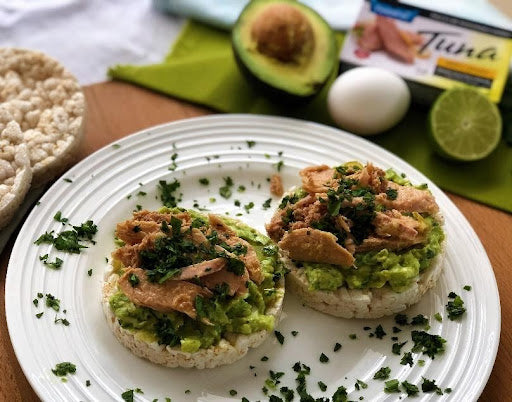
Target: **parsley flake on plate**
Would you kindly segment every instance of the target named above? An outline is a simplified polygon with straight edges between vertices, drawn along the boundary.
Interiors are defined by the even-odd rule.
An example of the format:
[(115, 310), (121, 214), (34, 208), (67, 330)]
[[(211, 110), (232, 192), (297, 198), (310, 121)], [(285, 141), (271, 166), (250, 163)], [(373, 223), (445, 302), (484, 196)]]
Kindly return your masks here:
[(55, 369), (52, 369), (53, 374), (60, 377), (63, 377), (69, 374), (75, 374), (76, 372), (76, 365), (72, 363), (68, 362), (62, 362), (57, 364), (56, 363)]

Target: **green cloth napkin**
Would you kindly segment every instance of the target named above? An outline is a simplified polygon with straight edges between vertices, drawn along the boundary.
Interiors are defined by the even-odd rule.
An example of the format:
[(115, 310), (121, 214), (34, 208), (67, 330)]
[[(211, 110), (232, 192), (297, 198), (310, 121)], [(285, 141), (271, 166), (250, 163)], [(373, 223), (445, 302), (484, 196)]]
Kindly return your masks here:
[[(279, 99), (273, 101), (261, 95), (252, 88), (240, 73), (234, 60), (228, 33), (194, 22), (188, 22), (174, 44), (170, 52), (161, 64), (143, 66), (119, 65), (110, 69), (109, 74), (112, 78), (126, 81), (192, 102), (207, 106), (222, 112), (269, 114), (293, 117), (334, 125), (327, 112), (326, 97), (329, 83), (315, 99), (308, 104), (290, 109), (279, 103)], [(435, 155), (427, 137), (427, 109), (413, 105), (405, 118), (399, 125), (387, 132), (369, 139), (398, 155), (422, 172), (443, 189), (512, 213), (512, 147), (508, 147), (503, 140), (491, 156), (482, 161), (470, 163), (454, 163), (443, 160)], [(342, 44), (343, 34), (337, 34), (338, 44)]]

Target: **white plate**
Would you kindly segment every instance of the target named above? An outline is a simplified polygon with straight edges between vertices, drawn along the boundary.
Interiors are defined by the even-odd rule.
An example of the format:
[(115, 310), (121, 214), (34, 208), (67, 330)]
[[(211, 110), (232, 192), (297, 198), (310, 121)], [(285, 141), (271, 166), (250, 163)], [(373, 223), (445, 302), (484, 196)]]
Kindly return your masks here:
[[(362, 395), (368, 400), (397, 400), (398, 394), (388, 395), (383, 392), (384, 383), (371, 379), (381, 366), (391, 366), (392, 377), (418, 384), (422, 376), (436, 380), (439, 386), (454, 388), (450, 395), (420, 394), (419, 400), (477, 400), (493, 367), (500, 333), (500, 303), (494, 275), (483, 247), (469, 224), (450, 200), (429, 180), (409, 165), (392, 154), (361, 138), (321, 125), (290, 119), (240, 115), (219, 115), (176, 122), (145, 130), (118, 141), (119, 147), (107, 146), (82, 161), (65, 175), (72, 183), (60, 179), (42, 198), (40, 205), (35, 207), (20, 232), (10, 259), (6, 282), (6, 308), (8, 328), (14, 349), (27, 378), (40, 397), (48, 401), (120, 400), (122, 391), (138, 387), (145, 391), (135, 399), (151, 401), (155, 398), (172, 397), (173, 401), (216, 400), (229, 397), (229, 390), (237, 389), (237, 398), (245, 396), (252, 401), (265, 398), (261, 391), (269, 370), (286, 372), (279, 385), (295, 388), (295, 374), (290, 368), (298, 360), (312, 367), (307, 389), (315, 396), (330, 396), (340, 384), (346, 386), (353, 401)], [(272, 336), (261, 346), (233, 365), (203, 371), (163, 368), (136, 357), (119, 344), (107, 326), (100, 304), (101, 286), (107, 258), (114, 247), (113, 234), (116, 222), (127, 219), (137, 203), (146, 208), (159, 208), (156, 187), (157, 180), (179, 178), (183, 195), (183, 206), (191, 207), (194, 200), (216, 212), (243, 213), (242, 219), (262, 231), (273, 210), (263, 211), (261, 205), (269, 196), (268, 178), (274, 171), (276, 161), (284, 160), (282, 173), (285, 187), (298, 184), (297, 170), (308, 165), (324, 163), (331, 165), (355, 159), (405, 172), (414, 183), (427, 182), (445, 216), (448, 244), (445, 270), (437, 286), (416, 306), (406, 312), (410, 316), (421, 313), (431, 317), (439, 311), (445, 319), (441, 323), (431, 318), (431, 332), (447, 338), (447, 351), (433, 360), (425, 356), (414, 355), (414, 360), (426, 359), (423, 368), (416, 364), (411, 368), (399, 364), (400, 357), (391, 353), (393, 319), (365, 320), (337, 319), (303, 307), (291, 294), (285, 296), (284, 317), (277, 328), (286, 336), (283, 347)], [(33, 241), (46, 230), (61, 230), (62, 225), (52, 219), (58, 210), (75, 225), (91, 218), (98, 224), (97, 244), (79, 255), (64, 254), (47, 245), (35, 246)], [(35, 308), (32, 302), (38, 292), (50, 293), (60, 299), (71, 326), (56, 325), (51, 310), (43, 307)], [(448, 321), (444, 306), (451, 290), (463, 296), (468, 311), (460, 322)], [(224, 200), (217, 192), (226, 176), (247, 187), (244, 193), (234, 191), (232, 199)], [(50, 369), (63, 360), (75, 363), (78, 371), (64, 384)], [(46, 253), (64, 258), (61, 271), (52, 271), (42, 265), (38, 257)], [(388, 334), (383, 340), (369, 337), (363, 326), (376, 327), (380, 322)], [(256, 205), (249, 213), (234, 206), (233, 199), (240, 199), (243, 205), (251, 201)], [(168, 170), (173, 152), (179, 153), (176, 172)], [(356, 379), (367, 382), (370, 388), (360, 391), (354, 390)], [(403, 352), (412, 347), (408, 330), (398, 334), (400, 341), (410, 339)], [(328, 387), (327, 393), (321, 393), (316, 383), (321, 379)], [(322, 351), (331, 358), (328, 364), (318, 363)], [(209, 177), (210, 184), (207, 188), (198, 183), (200, 177)], [(337, 341), (344, 346), (338, 353), (331, 351)], [(256, 141), (256, 145), (249, 149), (246, 140)], [(38, 311), (45, 311), (41, 319), (34, 318)], [(465, 285), (472, 285), (470, 293), (461, 289)], [(264, 354), (270, 358), (266, 363), (259, 360)], [(357, 334), (358, 340), (348, 339), (351, 333)], [(289, 335), (292, 330), (300, 331), (296, 337)], [(136, 196), (139, 191), (147, 192), (147, 196)], [(215, 203), (209, 203), (210, 196), (217, 198)], [(91, 387), (85, 387), (86, 379), (91, 381)], [(272, 209), (278, 206), (274, 198)], [(92, 268), (92, 278), (86, 274)]]

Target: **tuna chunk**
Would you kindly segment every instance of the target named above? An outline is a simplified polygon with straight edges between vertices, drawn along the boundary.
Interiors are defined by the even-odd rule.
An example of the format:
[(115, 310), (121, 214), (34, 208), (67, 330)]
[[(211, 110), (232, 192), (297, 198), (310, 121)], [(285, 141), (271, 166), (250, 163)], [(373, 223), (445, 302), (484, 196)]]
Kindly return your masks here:
[(229, 289), (228, 293), (231, 297), (236, 294), (241, 295), (247, 293), (247, 288), (246, 283), (249, 279), (249, 275), (246, 269), (244, 274), (240, 276), (233, 273), (234, 272), (227, 271), (227, 268), (217, 272), (200, 278), (200, 282), (209, 289), (214, 290), (216, 286), (226, 283)]
[(347, 267), (352, 265), (354, 261), (354, 257), (344, 248), (338, 244), (336, 236), (330, 233), (315, 229), (303, 228), (286, 233), (278, 244), (282, 249), (287, 250), (290, 258), (294, 260), (309, 262), (325, 263), (339, 265)]
[(209, 222), (213, 230), (214, 230), (222, 234), (229, 236), (234, 236), (236, 235), (234, 231), (228, 226), (225, 224), (223, 220), (216, 215), (212, 214), (208, 215)]
[(314, 166), (308, 167), (300, 171), (299, 174), (302, 179), (302, 185), (303, 189), (310, 193), (325, 193), (329, 187), (333, 187), (334, 183), (336, 182), (335, 177), (335, 170), (326, 165), (320, 165), (318, 166)]
[(273, 195), (280, 197), (283, 195), (284, 191), (281, 176), (278, 174), (274, 174), (271, 176), (270, 183), (270, 193)]
[(365, 27), (363, 32), (361, 36), (357, 42), (361, 48), (370, 52), (379, 50), (383, 49), (383, 44), (378, 31), (376, 24), (370, 24)]
[(183, 268), (179, 276), (172, 277), (170, 280), (188, 280), (201, 277), (212, 274), (221, 270), (227, 266), (227, 261), (223, 258), (215, 258), (215, 259), (203, 261), (199, 263), (188, 266)]
[(137, 267), (139, 264), (139, 253), (141, 250), (154, 248), (153, 247), (156, 239), (164, 234), (161, 233), (155, 233), (144, 237), (141, 242), (133, 245), (126, 245), (117, 249), (112, 253), (112, 257), (122, 262), (125, 267)]
[(420, 244), (424, 241), (424, 238), (418, 237), (414, 239), (409, 239), (385, 238), (377, 237), (372, 235), (362, 241), (361, 245), (356, 246), (356, 252), (364, 252), (374, 250), (381, 250), (385, 248), (389, 250), (399, 250), (411, 247), (415, 245)]
[(259, 284), (263, 281), (264, 277), (262, 272), (261, 265), (256, 252), (252, 246), (246, 241), (240, 238), (236, 237), (231, 237), (225, 241), (230, 246), (234, 246), (240, 244), (246, 247), (247, 251), (245, 255), (238, 256), (244, 263), (247, 270), (249, 274), (250, 279)]
[(127, 244), (131, 245), (136, 244), (141, 242), (146, 235), (158, 232), (160, 231), (160, 224), (153, 221), (148, 221), (129, 220), (117, 224), (116, 232), (116, 236), (120, 239)]
[(402, 212), (413, 212), (434, 214), (438, 212), (439, 208), (432, 194), (426, 190), (422, 190), (408, 186), (401, 186), (392, 182), (388, 182), (388, 187), (397, 190), (397, 198), (394, 200), (389, 199), (385, 193), (378, 194), (375, 199), (376, 203), (384, 206), (389, 209), (395, 209)]
[(379, 193), (383, 191), (387, 188), (387, 181), (385, 178), (385, 173), (382, 169), (375, 167), (373, 164), (369, 163), (358, 171), (348, 176), (347, 175), (347, 179), (354, 179), (358, 181), (357, 187), (363, 187), (372, 189), (375, 193)]
[(183, 225), (187, 224), (191, 221), (190, 215), (186, 212), (182, 212), (175, 214), (164, 213), (160, 213), (153, 211), (144, 210), (138, 211), (133, 213), (133, 219), (135, 220), (148, 221), (152, 221), (156, 222), (160, 224), (164, 221), (168, 223), (170, 222), (171, 216), (173, 216), (183, 221)]
[[(196, 285), (189, 282), (181, 281), (167, 281), (162, 284), (154, 283), (148, 281), (145, 271), (139, 268), (130, 268), (121, 277), (118, 283), (121, 290), (134, 304), (152, 309), (164, 313), (175, 311), (182, 312), (195, 320), (197, 313), (195, 307), (195, 302), (196, 296), (211, 297), (211, 292)], [(134, 274), (138, 279), (139, 283), (134, 286), (130, 283), (129, 278)]]
[(427, 226), (409, 216), (402, 215), (399, 211), (395, 210), (390, 211), (382, 212), (377, 212), (376, 216), (373, 222), (375, 229), (375, 234), (380, 237), (392, 237), (407, 240), (413, 240), (419, 237), (422, 241), (424, 238), (423, 233)]
[(388, 54), (400, 61), (405, 63), (412, 64), (414, 61), (415, 55), (414, 50), (410, 47), (408, 45), (402, 36), (394, 20), (390, 18), (379, 15), (376, 18), (376, 24), (378, 32), (382, 40), (384, 48)]

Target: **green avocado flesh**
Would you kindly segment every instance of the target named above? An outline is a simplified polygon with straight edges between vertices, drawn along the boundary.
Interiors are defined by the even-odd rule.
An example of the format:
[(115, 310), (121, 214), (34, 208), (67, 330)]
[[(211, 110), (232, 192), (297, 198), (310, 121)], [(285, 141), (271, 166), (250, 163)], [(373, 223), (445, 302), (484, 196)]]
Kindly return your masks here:
[[(226, 333), (249, 334), (263, 330), (271, 331), (274, 326), (274, 316), (265, 314), (268, 307), (274, 303), (277, 297), (281, 297), (283, 290), (277, 287), (277, 283), (284, 274), (284, 268), (278, 257), (278, 248), (270, 239), (244, 224), (233, 219), (223, 218), (226, 224), (236, 232), (237, 236), (247, 241), (255, 249), (265, 277), (260, 286), (249, 280), (247, 283), (248, 291), (245, 295), (232, 297), (215, 295), (210, 299), (205, 299), (203, 307), (207, 318), (213, 325), (208, 325), (179, 312), (165, 313), (158, 312), (149, 308), (137, 306), (129, 300), (123, 292), (119, 290), (109, 300), (111, 309), (122, 328), (134, 332), (137, 337), (148, 342), (155, 342), (173, 347), (179, 347), (184, 352), (193, 353), (202, 348), (207, 348), (218, 343)], [(207, 221), (205, 217), (197, 212), (188, 210), (192, 218)], [(163, 208), (160, 212), (178, 212), (178, 210)]]
[[(318, 92), (327, 81), (334, 69), (337, 61), (337, 53), (335, 37), (333, 31), (321, 16), (307, 6), (291, 0), (256, 0), (250, 2), (242, 12), (232, 31), (232, 44), (235, 56), (242, 70), (251, 80), (259, 83), (265, 89), (270, 89), (274, 94), (302, 98), (308, 97)], [(286, 60), (262, 50), (262, 41), (256, 36), (254, 26), (261, 26), (261, 19), (270, 20), (265, 13), (275, 5), (295, 8), (304, 18), (310, 29), (308, 39), (303, 46), (289, 46), (295, 49), (291, 58)], [(273, 27), (270, 21), (266, 26), (265, 33), (274, 28), (278, 31), (280, 36), (276, 37), (269, 35), (264, 42), (271, 47), (283, 37), (283, 31), (277, 28), (278, 23), (283, 20), (276, 19), (276, 23)], [(290, 38), (297, 37), (297, 33), (292, 30), (287, 32)]]
[(429, 217), (424, 219), (431, 227), (426, 244), (422, 247), (408, 250), (404, 252), (394, 252), (386, 249), (356, 254), (355, 267), (344, 268), (326, 264), (302, 262), (309, 285), (310, 290), (318, 290), (333, 291), (343, 286), (353, 289), (380, 288), (388, 284), (394, 292), (401, 292), (407, 288), (423, 270), (427, 268), (434, 257), (440, 253), (444, 235), (440, 225)]

